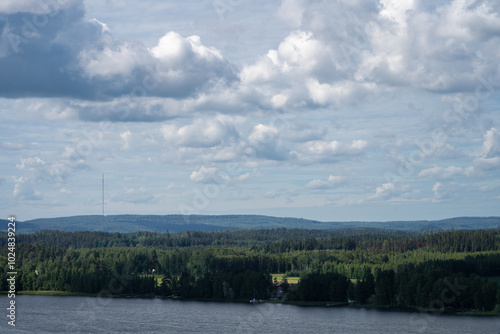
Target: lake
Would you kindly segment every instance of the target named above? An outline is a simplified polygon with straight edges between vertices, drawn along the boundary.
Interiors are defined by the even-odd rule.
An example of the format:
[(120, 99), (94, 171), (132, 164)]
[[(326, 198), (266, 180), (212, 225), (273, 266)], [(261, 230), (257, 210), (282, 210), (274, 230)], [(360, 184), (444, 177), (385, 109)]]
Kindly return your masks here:
[[(261, 304), (225, 303), (152, 299), (119, 299), (88, 297), (66, 297), (17, 295), (16, 300), (16, 333), (218, 333), (337, 333), (348, 334), (381, 333), (385, 334), (418, 333), (451, 333), (455, 334), (486, 333), (500, 333), (500, 318), (426, 314), (343, 307), (307, 307), (265, 303)], [(0, 308), (4, 310), (0, 326), (0, 332), (14, 332), (13, 328), (7, 324), (7, 310), (9, 299), (5, 296), (0, 296)]]

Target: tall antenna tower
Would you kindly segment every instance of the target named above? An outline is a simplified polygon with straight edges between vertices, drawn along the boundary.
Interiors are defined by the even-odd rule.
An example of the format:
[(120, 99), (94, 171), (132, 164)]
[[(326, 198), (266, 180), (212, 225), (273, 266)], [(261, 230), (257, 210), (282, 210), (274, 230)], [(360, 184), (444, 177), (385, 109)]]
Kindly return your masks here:
[(104, 173), (102, 173), (102, 214), (104, 217)]

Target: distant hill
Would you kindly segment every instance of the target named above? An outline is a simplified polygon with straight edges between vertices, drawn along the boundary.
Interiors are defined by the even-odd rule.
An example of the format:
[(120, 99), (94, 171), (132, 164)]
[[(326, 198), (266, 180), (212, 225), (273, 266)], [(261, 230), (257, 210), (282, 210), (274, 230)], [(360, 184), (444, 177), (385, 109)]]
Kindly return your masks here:
[[(431, 221), (422, 220), (418, 221), (363, 222), (326, 222), (297, 218), (287, 218), (257, 215), (112, 215), (108, 216), (90, 215), (88, 216), (79, 216), (35, 219), (22, 222), (18, 221), (16, 227), (18, 233), (30, 233), (41, 230), (86, 231), (128, 232), (147, 231), (164, 232), (168, 230), (172, 233), (188, 230), (207, 231), (216, 230), (239, 229), (282, 228), (297, 228), (323, 230), (338, 229), (354, 229), (361, 228), (388, 229), (406, 231), (427, 230), (473, 229), (500, 228), (500, 217), (462, 217)], [(7, 221), (1, 220), (1, 224), (6, 228)]]

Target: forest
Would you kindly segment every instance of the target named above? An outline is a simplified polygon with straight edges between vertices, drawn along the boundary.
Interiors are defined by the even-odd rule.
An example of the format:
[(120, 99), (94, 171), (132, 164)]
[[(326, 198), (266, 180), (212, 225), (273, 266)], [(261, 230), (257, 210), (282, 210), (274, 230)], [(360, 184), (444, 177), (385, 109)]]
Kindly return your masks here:
[[(104, 296), (154, 296), (170, 298), (246, 301), (253, 298), (292, 303), (322, 302), (328, 304), (352, 304), (429, 310), (474, 311), (500, 313), (500, 229), (429, 232), (411, 232), (371, 229), (317, 230), (276, 228), (243, 230), (166, 232), (137, 232), (133, 233), (45, 230), (16, 236), (17, 291), (56, 291)], [(7, 232), (0, 234), (0, 291), (7, 291)], [(287, 277), (300, 277), (297, 284), (288, 283)], [(280, 279), (273, 278), (272, 274), (280, 274)]]

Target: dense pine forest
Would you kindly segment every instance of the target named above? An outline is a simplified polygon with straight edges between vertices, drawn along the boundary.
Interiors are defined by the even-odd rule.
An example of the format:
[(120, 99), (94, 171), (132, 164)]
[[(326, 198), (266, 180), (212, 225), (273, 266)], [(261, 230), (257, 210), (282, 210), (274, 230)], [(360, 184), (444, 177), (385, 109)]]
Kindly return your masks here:
[[(30, 234), (18, 234), (16, 240), (17, 291), (58, 291), (104, 295), (134, 295), (226, 300), (271, 299), (284, 302), (356, 303), (390, 307), (461, 311), (466, 310), (500, 313), (500, 229), (486, 230), (451, 231), (432, 233), (361, 229), (329, 230), (280, 229), (234, 230), (205, 232), (189, 231), (177, 233), (138, 232), (130, 233), (42, 231)], [(0, 290), (7, 291), (7, 235), (4, 231), (0, 236)], [(291, 283), (293, 278), (299, 277), (298, 283)], [(280, 274), (279, 279), (273, 278), (272, 274)]]

